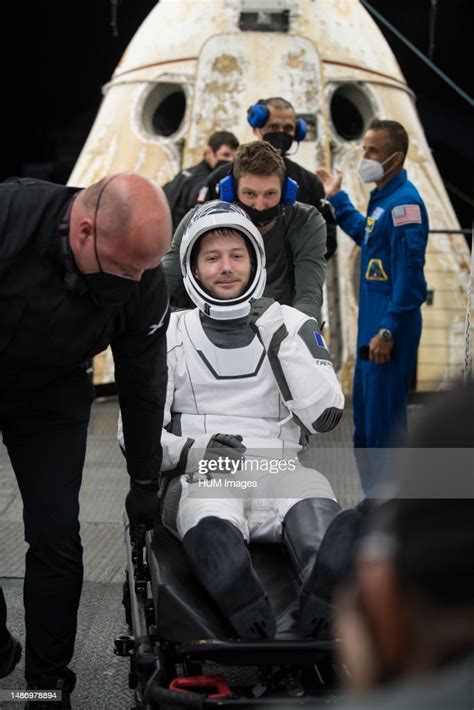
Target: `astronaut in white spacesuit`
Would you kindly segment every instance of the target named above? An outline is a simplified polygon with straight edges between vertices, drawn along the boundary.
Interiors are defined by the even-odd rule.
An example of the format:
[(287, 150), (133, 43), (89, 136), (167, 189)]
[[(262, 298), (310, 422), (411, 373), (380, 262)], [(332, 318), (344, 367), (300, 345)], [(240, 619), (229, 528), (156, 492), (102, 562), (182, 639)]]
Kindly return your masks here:
[(301, 605), (310, 617), (309, 633), (327, 610), (325, 603), (312, 596), (311, 581), (316, 554), (327, 527), (340, 510), (330, 483), (317, 471), (302, 467), (297, 459), (302, 433), (326, 432), (336, 426), (342, 414), (344, 398), (317, 322), (295, 309), (261, 297), (266, 280), (265, 253), (261, 234), (239, 206), (215, 200), (196, 210), (181, 243), (180, 260), (185, 286), (197, 309), (173, 312), (167, 332), (168, 384), (162, 438), (163, 454), (162, 473), (166, 483), (162, 509), (163, 524), (180, 538), (195, 574), (240, 638), (272, 637), (275, 633), (275, 619), (246, 547), (249, 541), (286, 543), (292, 562), (303, 583)]

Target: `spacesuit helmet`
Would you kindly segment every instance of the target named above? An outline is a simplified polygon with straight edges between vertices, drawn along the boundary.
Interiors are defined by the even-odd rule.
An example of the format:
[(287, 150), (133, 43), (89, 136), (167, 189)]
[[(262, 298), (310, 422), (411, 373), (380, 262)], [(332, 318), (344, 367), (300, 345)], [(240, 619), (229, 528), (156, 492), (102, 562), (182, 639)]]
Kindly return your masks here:
[[(261, 297), (266, 283), (265, 252), (262, 237), (258, 229), (252, 222), (244, 210), (237, 205), (218, 200), (205, 203), (196, 209), (184, 233), (180, 247), (180, 263), (185, 289), (193, 302), (205, 315), (218, 320), (232, 320), (247, 316), (250, 311), (250, 305), (253, 300)], [(193, 273), (192, 266), (193, 250), (201, 237), (210, 231), (225, 228), (238, 231), (245, 239), (250, 252), (252, 265), (250, 278), (242, 294), (236, 297), (225, 300), (217, 298), (208, 292)]]

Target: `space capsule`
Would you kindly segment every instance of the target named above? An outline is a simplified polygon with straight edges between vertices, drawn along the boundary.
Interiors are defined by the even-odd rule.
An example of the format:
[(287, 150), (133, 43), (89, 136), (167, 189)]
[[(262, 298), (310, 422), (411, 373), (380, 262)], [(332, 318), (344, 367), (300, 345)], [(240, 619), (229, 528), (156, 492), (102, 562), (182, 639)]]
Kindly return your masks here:
[[(161, 0), (146, 18), (129, 45), (111, 79), (103, 88), (103, 100), (94, 124), (70, 178), (70, 185), (87, 186), (107, 174), (128, 170), (138, 172), (163, 185), (182, 169), (200, 161), (208, 136), (216, 130), (231, 130), (243, 143), (254, 138), (246, 119), (247, 107), (263, 97), (283, 96), (310, 127), (293, 160), (313, 171), (317, 166), (343, 169), (344, 185), (358, 209), (365, 213), (369, 188), (359, 181), (357, 169), (363, 135), (374, 117), (397, 120), (405, 126), (411, 140), (405, 168), (427, 205), (431, 229), (444, 230), (442, 234), (430, 234), (425, 271), (430, 296), (423, 308), (423, 330), (417, 365), (417, 389), (435, 390), (462, 372), (465, 344), (466, 294), (471, 256), (463, 238), (452, 233), (459, 225), (427, 143), (411, 92), (383, 35), (358, 0)], [(338, 229), (338, 251), (328, 267), (325, 304), (331, 347), (345, 391), (350, 392), (355, 355), (358, 287), (358, 247)], [(113, 372), (110, 354), (95, 359), (95, 382), (109, 382)]]

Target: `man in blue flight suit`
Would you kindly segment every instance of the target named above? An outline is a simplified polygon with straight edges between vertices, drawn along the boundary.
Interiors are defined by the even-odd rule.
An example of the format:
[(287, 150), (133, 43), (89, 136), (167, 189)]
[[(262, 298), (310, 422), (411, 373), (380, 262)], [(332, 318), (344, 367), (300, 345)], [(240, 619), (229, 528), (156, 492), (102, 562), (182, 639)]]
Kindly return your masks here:
[(406, 407), (408, 390), (413, 377), (422, 324), (420, 308), (426, 297), (426, 285), (423, 270), (428, 231), (428, 219), (425, 206), (416, 188), (408, 179), (403, 165), (408, 149), (408, 136), (403, 126), (395, 121), (375, 119), (364, 137), (364, 155), (359, 166), (360, 179), (366, 183), (375, 182), (376, 188), (371, 192), (366, 218), (356, 210), (345, 191), (341, 191), (342, 173), (331, 175), (325, 170), (318, 170), (328, 197), (335, 210), (337, 224), (362, 248), (356, 369), (353, 390), (354, 426), (354, 444), (363, 490), (368, 494), (384, 459), (373, 450), (385, 447), (406, 430)]

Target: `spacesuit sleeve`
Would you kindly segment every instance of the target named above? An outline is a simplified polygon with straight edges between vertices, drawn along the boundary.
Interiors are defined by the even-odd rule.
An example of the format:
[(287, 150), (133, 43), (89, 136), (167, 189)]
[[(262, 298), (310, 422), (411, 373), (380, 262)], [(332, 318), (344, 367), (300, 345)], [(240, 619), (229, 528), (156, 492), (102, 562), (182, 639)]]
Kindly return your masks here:
[(360, 246), (364, 238), (366, 218), (354, 207), (348, 195), (345, 191), (339, 191), (329, 198), (329, 200), (334, 209), (337, 223), (348, 236), (349, 236)]
[(181, 314), (172, 313), (167, 332), (167, 366), (168, 376), (166, 398), (164, 410), (163, 428), (161, 434), (161, 440), (163, 455), (161, 470), (165, 472), (174, 471), (178, 474), (185, 472), (188, 452), (195, 439), (171, 433), (173, 422), (173, 406), (175, 394), (176, 372), (178, 360), (182, 351), (182, 339), (180, 335), (180, 320)]
[(174, 233), (170, 248), (162, 261), (162, 264), (170, 297), (170, 302), (172, 306), (184, 307), (187, 304), (183, 302), (183, 297), (184, 289), (179, 259), (180, 246), (186, 228), (191, 218), (194, 209), (188, 212), (179, 224)]
[[(166, 395), (163, 412), (163, 427), (161, 431), (161, 446), (162, 450), (161, 471), (168, 471), (180, 468), (181, 464), (184, 471), (188, 451), (193, 441), (186, 437), (176, 436), (168, 431), (172, 422), (172, 408), (174, 397), (177, 355), (180, 346), (177, 340), (177, 325), (176, 314), (172, 314), (166, 335), (167, 365), (167, 378)], [(120, 412), (118, 424), (118, 440), (124, 452), (126, 451), (123, 430), (122, 414)]]
[(172, 419), (172, 407), (174, 398), (175, 378), (176, 356), (176, 348), (168, 342), (168, 377), (166, 401), (164, 411), (164, 419), (161, 437), (162, 448), (163, 452), (162, 471), (170, 471), (174, 470), (184, 473), (187, 459), (187, 454), (194, 440), (189, 438), (173, 434), (168, 431), (171, 425)]
[(272, 371), (286, 406), (300, 426), (310, 433), (325, 432), (334, 428), (341, 418), (344, 405), (344, 397), (323, 338), (314, 319), (307, 317), (293, 308), (273, 303), (256, 322), (259, 334), (267, 353)]
[[(425, 211), (423, 207), (413, 204), (395, 208), (386, 216), (390, 221), (390, 236), (392, 275), (393, 286), (390, 301), (380, 324), (380, 328), (387, 328), (395, 335), (399, 326), (403, 324), (406, 318), (421, 306), (426, 299), (426, 283), (423, 271), (428, 233), (428, 225)], [(397, 215), (397, 210), (408, 208), (414, 209), (414, 220), (419, 215), (419, 222), (408, 223), (397, 225), (398, 220), (403, 221)]]

